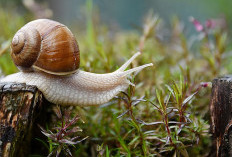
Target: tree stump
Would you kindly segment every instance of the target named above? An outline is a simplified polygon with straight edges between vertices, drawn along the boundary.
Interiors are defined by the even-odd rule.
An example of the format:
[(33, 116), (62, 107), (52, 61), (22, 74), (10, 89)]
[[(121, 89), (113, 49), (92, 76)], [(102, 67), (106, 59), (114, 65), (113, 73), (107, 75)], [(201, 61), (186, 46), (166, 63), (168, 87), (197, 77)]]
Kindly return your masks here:
[(32, 130), (34, 126), (34, 120), (40, 113), (41, 108), (43, 100), (42, 94), (37, 88), (37, 87), (24, 84), (10, 83), (1, 83), (0, 86), (0, 156), (5, 157), (12, 157), (16, 156), (19, 157), (27, 156), (30, 151), (30, 143), (32, 135)]
[(211, 118), (211, 131), (213, 135), (213, 139), (214, 141), (213, 146), (213, 150), (214, 150), (217, 157), (227, 157), (232, 156), (232, 75), (228, 76), (214, 79), (213, 82), (211, 98), (210, 106)]

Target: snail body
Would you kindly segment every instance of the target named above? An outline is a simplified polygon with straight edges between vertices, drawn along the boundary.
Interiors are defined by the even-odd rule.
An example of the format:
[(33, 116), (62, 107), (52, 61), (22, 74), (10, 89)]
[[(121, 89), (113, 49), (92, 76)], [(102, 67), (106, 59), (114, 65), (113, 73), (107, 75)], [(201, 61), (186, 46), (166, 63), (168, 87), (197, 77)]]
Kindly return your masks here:
[[(152, 65), (152, 63), (133, 68), (125, 71), (128, 66), (141, 52), (135, 54), (124, 64), (117, 70), (115, 72), (103, 74), (97, 74), (83, 71), (78, 69), (79, 67), (79, 47), (74, 37), (69, 30), (66, 32), (59, 29), (67, 29), (67, 27), (57, 22), (46, 19), (41, 19), (30, 22), (21, 29), (31, 30), (27, 32), (36, 32), (42, 36), (37, 38), (37, 35), (32, 35), (33, 39), (36, 38), (41, 39), (39, 44), (32, 42), (26, 42), (21, 50), (29, 49), (30, 52), (34, 53), (27, 61), (32, 60), (34, 63), (23, 63), (22, 52), (18, 52), (21, 43), (18, 41), (25, 41), (24, 37), (21, 40), (22, 30), (18, 31), (12, 41), (12, 53), (11, 53), (13, 60), (22, 72), (20, 72), (7, 76), (0, 80), (0, 82), (10, 82), (25, 83), (29, 85), (35, 85), (43, 94), (47, 100), (55, 104), (66, 105), (73, 105), (86, 106), (103, 104), (107, 102), (120, 92), (126, 90), (131, 83), (128, 79), (128, 76), (134, 72), (140, 71), (144, 68)], [(40, 22), (45, 22), (50, 24), (43, 26), (38, 26)], [(45, 67), (50, 64), (55, 66), (59, 70), (53, 70), (54, 67)], [(36, 47), (34, 51), (29, 48), (35, 45), (41, 48)], [(53, 35), (51, 34), (58, 30), (58, 35)], [(63, 33), (70, 37), (62, 38)], [(18, 57), (19, 56), (20, 61), (15, 61)], [(63, 48), (57, 48), (57, 46), (63, 46)], [(61, 68), (64, 63), (65, 68)], [(34, 56), (36, 56), (36, 60), (33, 59)], [(56, 61), (60, 63), (56, 65)], [(34, 54), (39, 53), (39, 55), (34, 55)], [(38, 50), (39, 52), (33, 52)], [(29, 57), (29, 54), (25, 56)], [(24, 36), (29, 36), (29, 34)], [(42, 44), (45, 43), (45, 46)], [(58, 54), (63, 53), (65, 54)]]

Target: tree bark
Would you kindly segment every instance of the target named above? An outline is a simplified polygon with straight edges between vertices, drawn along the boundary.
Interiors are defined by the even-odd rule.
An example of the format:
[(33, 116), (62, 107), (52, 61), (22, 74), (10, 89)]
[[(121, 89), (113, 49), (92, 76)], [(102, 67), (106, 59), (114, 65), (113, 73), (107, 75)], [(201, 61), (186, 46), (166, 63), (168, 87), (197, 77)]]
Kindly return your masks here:
[(6, 83), (4, 84), (0, 84), (0, 156), (5, 157), (13, 157), (15, 156), (20, 157), (27, 156), (30, 152), (30, 143), (32, 135), (32, 130), (34, 126), (34, 122), (37, 116), (39, 116), (42, 107), (43, 97), (41, 92), (34, 86), (24, 84), (10, 83)]
[(215, 151), (215, 156), (220, 157), (227, 157), (232, 156), (232, 75), (228, 76), (214, 79), (213, 82), (211, 98), (210, 106), (211, 118), (211, 130), (213, 137), (214, 142), (212, 150)]

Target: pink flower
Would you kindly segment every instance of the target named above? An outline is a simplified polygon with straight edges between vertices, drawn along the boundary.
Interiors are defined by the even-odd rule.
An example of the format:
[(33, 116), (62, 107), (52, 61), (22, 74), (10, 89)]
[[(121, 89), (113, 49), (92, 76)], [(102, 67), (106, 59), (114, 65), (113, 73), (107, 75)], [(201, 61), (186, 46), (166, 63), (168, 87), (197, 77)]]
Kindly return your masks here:
[(205, 22), (205, 26), (208, 28), (214, 28), (215, 26), (215, 22), (212, 20), (210, 19)]
[(200, 32), (203, 31), (204, 28), (202, 24), (197, 20), (193, 17), (190, 17), (190, 21), (194, 24), (196, 31)]
[(209, 82), (202, 82), (200, 83), (201, 87), (205, 88), (211, 86), (211, 83)]
[(226, 21), (225, 18), (218, 18), (216, 19), (208, 19), (205, 23), (205, 27), (209, 29), (216, 29), (214, 28), (226, 29), (227, 27)]

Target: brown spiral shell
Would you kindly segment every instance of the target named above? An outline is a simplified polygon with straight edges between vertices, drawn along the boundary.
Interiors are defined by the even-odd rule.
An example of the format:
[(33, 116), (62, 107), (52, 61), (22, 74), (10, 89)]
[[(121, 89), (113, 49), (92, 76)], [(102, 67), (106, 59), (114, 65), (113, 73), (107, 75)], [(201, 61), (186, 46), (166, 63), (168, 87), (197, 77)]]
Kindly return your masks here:
[(74, 36), (68, 28), (64, 25), (58, 22), (47, 19), (40, 19), (38, 20), (32, 21), (24, 26), (17, 32), (13, 38), (11, 45), (12, 52), (11, 53), (14, 62), (19, 69), (25, 71), (41, 70), (48, 73), (58, 75), (64, 75), (74, 73), (79, 68), (80, 56), (79, 52), (79, 48)]

